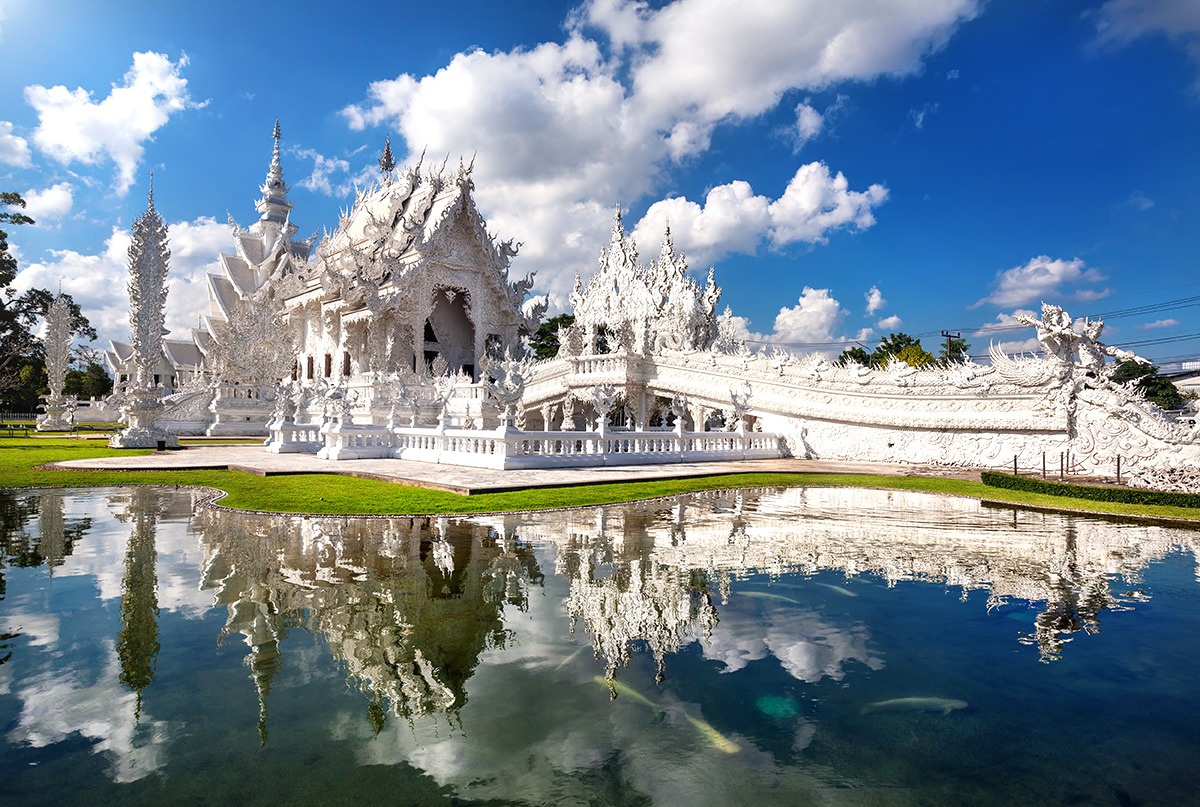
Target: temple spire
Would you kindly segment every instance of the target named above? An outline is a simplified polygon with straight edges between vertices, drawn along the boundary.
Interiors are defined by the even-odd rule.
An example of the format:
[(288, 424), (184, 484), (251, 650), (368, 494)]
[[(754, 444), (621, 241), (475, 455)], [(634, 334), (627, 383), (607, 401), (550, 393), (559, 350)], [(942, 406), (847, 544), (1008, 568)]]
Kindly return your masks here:
[(281, 127), (277, 118), (273, 130), (273, 150), (271, 162), (264, 182), (260, 189), (262, 195), (255, 205), (256, 209), (262, 214), (256, 226), (261, 230), (270, 224), (283, 231), (285, 237), (290, 238), (299, 229), (289, 223), (289, 215), (294, 204), (287, 198), (289, 188), (284, 179), (280, 156)]
[(385, 146), (379, 161), (379, 166), (383, 176), (385, 184), (390, 184), (392, 179), (392, 174), (395, 167), (395, 163), (390, 146), (390, 136), (385, 136)]

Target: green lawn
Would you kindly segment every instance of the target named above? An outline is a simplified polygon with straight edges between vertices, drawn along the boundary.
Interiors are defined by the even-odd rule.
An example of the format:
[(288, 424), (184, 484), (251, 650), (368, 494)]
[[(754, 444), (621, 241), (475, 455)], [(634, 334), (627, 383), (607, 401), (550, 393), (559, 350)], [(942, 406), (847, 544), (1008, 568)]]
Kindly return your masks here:
[(240, 509), (322, 514), (423, 514), (476, 513), (586, 506), (647, 499), (705, 490), (776, 486), (848, 486), (926, 491), (1039, 507), (1154, 519), (1180, 519), (1200, 522), (1200, 513), (1190, 508), (1116, 504), (998, 489), (975, 482), (951, 479), (838, 474), (769, 473), (729, 474), (687, 479), (535, 489), (464, 496), (375, 480), (328, 474), (261, 477), (236, 471), (101, 471), (37, 470), (39, 465), (62, 460), (148, 452), (110, 450), (104, 441), (37, 437), (0, 438), (0, 487), (79, 487), (141, 484), (202, 486), (227, 492), (221, 504)]

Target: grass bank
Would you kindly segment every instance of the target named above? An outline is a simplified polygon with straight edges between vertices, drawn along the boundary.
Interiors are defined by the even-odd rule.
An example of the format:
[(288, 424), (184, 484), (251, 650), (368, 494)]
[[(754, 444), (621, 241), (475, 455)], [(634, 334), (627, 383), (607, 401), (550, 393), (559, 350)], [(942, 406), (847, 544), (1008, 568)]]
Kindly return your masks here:
[(648, 499), (699, 491), (753, 487), (794, 486), (846, 486), (923, 491), (977, 498), (1051, 509), (1072, 510), (1145, 519), (1174, 519), (1200, 521), (1200, 514), (1189, 508), (1122, 504), (992, 488), (976, 482), (952, 479), (841, 474), (773, 473), (728, 474), (681, 479), (533, 489), (465, 496), (375, 480), (328, 474), (263, 477), (229, 470), (163, 471), (119, 471), (41, 470), (39, 466), (58, 461), (136, 453), (109, 449), (103, 440), (32, 438), (0, 438), (0, 487), (89, 487), (146, 484), (211, 487), (227, 492), (220, 504), (240, 509), (295, 513), (367, 515), (477, 513), (587, 506)]

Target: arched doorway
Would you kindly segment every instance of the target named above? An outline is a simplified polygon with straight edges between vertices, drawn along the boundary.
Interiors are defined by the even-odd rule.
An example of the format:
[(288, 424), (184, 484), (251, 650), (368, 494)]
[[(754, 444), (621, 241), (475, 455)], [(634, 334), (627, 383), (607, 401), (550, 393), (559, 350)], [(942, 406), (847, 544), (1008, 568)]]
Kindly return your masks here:
[[(426, 338), (426, 357), (441, 355), (452, 373), (460, 369), (474, 378), (476, 358), (474, 354), (475, 336), (475, 326), (469, 314), (469, 302), (466, 292), (459, 288), (439, 288), (433, 293), (432, 310), (427, 321)], [(430, 330), (435, 339), (430, 339)]]

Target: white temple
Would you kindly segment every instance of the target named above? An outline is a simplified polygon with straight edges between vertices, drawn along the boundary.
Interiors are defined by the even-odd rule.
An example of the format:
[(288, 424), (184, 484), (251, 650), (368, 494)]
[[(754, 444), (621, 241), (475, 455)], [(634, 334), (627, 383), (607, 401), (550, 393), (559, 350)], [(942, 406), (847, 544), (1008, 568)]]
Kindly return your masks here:
[[(311, 453), (322, 459), (399, 458), (497, 468), (577, 466), (790, 456), (955, 466), (1036, 468), (1069, 457), (1072, 470), (1112, 475), (1119, 457), (1128, 476), (1160, 486), (1178, 484), (1200, 464), (1200, 433), (1193, 416), (1162, 412), (1129, 387), (1111, 382), (1111, 358), (1132, 356), (1098, 342), (1103, 323), (1075, 321), (1058, 306), (1044, 305), (1042, 320), (1025, 320), (1037, 329), (1044, 356), (1012, 358), (992, 349), (991, 363), (917, 369), (897, 360), (879, 370), (776, 350), (752, 353), (735, 336), (731, 311), (716, 315), (721, 292), (711, 269), (704, 285), (693, 279), (667, 232), (656, 259), (644, 263), (618, 216), (596, 272), (586, 283), (578, 277), (570, 301), (576, 322), (561, 333), (559, 355), (537, 363), (526, 357), (522, 339), (536, 328), (546, 306), (526, 300), (534, 278), (509, 276), (519, 245), (491, 235), (473, 200), (472, 166), (394, 169), (389, 146), (380, 162), (382, 181), (362, 193), (320, 242), (298, 241), (280, 159), (277, 123), (272, 158), (257, 204), (260, 219), (245, 229), (232, 222), (234, 254), (223, 255), (209, 285), (210, 311), (189, 340), (166, 340), (157, 379), (165, 396), (160, 425), (175, 433), (254, 434), (266, 437), (270, 451)], [(128, 373), (128, 360), (116, 344), (109, 357), (114, 373)]]

